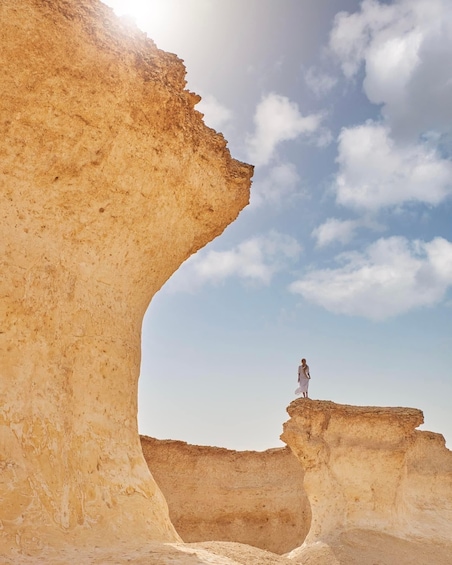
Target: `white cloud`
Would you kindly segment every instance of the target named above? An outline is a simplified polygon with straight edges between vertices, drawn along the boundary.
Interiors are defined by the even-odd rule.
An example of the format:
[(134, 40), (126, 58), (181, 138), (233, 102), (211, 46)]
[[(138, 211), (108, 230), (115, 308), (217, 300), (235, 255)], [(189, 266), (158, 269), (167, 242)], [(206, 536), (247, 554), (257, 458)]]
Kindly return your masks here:
[(267, 164), (273, 157), (277, 147), (281, 142), (295, 139), (301, 135), (312, 136), (320, 126), (322, 119), (322, 114), (313, 114), (303, 117), (297, 105), (286, 97), (272, 93), (262, 99), (258, 106), (254, 117), (255, 127), (255, 134), (247, 139), (248, 155), (250, 162), (257, 166)]
[(364, 91), (371, 102), (384, 105), (382, 110), (395, 135), (416, 137), (421, 132), (435, 129), (444, 133), (452, 132), (452, 24), (452, 5), (450, 0), (397, 0), (391, 4), (381, 3), (374, 0), (363, 0), (360, 12), (352, 14), (342, 12), (337, 15), (330, 39), (330, 48), (339, 58), (344, 74), (350, 78), (356, 75), (363, 64), (365, 69)]
[(282, 163), (266, 171), (266, 176), (262, 179), (257, 178), (253, 183), (251, 191), (251, 206), (273, 205), (278, 207), (291, 202), (297, 193), (298, 184), (300, 179), (295, 166), (291, 163)]
[(448, 288), (452, 286), (452, 243), (440, 237), (428, 242), (418, 240), (411, 242), (402, 237), (393, 237), (385, 239), (380, 239), (368, 247), (364, 253), (346, 253), (339, 255), (336, 260), (343, 265), (335, 269), (314, 270), (290, 285), (290, 290), (303, 296), (306, 300), (317, 304), (334, 313), (365, 317), (375, 320), (381, 320), (404, 313), (416, 308), (430, 306), (440, 303), (445, 297)]
[(387, 126), (369, 121), (365, 124), (352, 128), (344, 128), (338, 138), (338, 156), (339, 170), (334, 183), (338, 203), (349, 207), (374, 211), (382, 207), (395, 206), (409, 202), (414, 202), (437, 205), (452, 194), (452, 161), (441, 159), (429, 143), (397, 145), (390, 136)]
[(332, 243), (340, 242), (340, 243), (345, 244), (352, 240), (355, 232), (359, 224), (357, 220), (339, 220), (335, 218), (328, 218), (324, 223), (313, 230), (311, 235), (317, 240), (316, 247), (324, 247)]
[(328, 218), (325, 222), (313, 230), (311, 236), (317, 240), (316, 247), (325, 247), (332, 244), (337, 243), (344, 245), (350, 242), (355, 236), (356, 231), (361, 228), (366, 228), (376, 231), (380, 231), (384, 229), (383, 226), (370, 219), (365, 218), (356, 220), (340, 220), (336, 218)]
[(333, 87), (337, 84), (337, 78), (318, 69), (314, 67), (310, 67), (306, 72), (305, 77), (305, 81), (308, 87), (319, 97), (324, 95), (331, 91)]
[(244, 241), (228, 251), (213, 251), (199, 252), (187, 260), (173, 276), (167, 284), (168, 290), (175, 292), (180, 291), (194, 291), (206, 284), (220, 284), (229, 278), (237, 278), (247, 283), (264, 285), (268, 285), (276, 273), (284, 269), (293, 261), (297, 259), (302, 249), (299, 243), (292, 237), (272, 230), (268, 235), (257, 236)]
[(228, 122), (232, 119), (232, 112), (227, 108), (219, 103), (215, 97), (211, 95), (204, 95), (197, 106), (197, 110), (204, 114), (204, 123), (210, 127), (218, 131)]
[(375, 33), (383, 29), (396, 20), (395, 15), (396, 5), (384, 5), (374, 0), (364, 0), (361, 4), (361, 11), (350, 14), (346, 12), (339, 12), (335, 17), (333, 28), (330, 35), (330, 48), (340, 59), (342, 70), (347, 78), (351, 78), (356, 75), (365, 59), (372, 37)]

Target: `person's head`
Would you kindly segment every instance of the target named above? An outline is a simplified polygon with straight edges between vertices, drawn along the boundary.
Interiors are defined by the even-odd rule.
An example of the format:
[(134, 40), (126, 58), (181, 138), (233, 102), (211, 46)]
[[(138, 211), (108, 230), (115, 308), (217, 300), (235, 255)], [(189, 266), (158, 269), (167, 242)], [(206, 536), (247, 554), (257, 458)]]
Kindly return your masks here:
[(302, 358), (304, 359), (301, 359), (302, 366), (303, 365), (307, 364), (306, 363), (306, 359)]

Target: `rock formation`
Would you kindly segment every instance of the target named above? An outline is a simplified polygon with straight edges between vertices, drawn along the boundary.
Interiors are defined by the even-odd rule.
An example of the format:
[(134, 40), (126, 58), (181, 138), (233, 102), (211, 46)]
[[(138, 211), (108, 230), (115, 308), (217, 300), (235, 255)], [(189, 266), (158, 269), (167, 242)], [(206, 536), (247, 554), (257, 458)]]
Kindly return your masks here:
[[(282, 436), (305, 469), (304, 483), (312, 511), (311, 527), (304, 544), (285, 557), (241, 544), (224, 542), (182, 543), (170, 519), (167, 504), (144, 459), (137, 429), (137, 385), (140, 361), (140, 337), (143, 314), (154, 294), (186, 258), (222, 232), (248, 202), (252, 168), (231, 158), (223, 137), (205, 126), (194, 106), (200, 98), (185, 89), (184, 66), (176, 56), (160, 51), (144, 34), (122, 22), (97, 0), (2, 0), (0, 7), (1, 44), (0, 113), (2, 132), (0, 145), (0, 564), (131, 563), (146, 565), (254, 565), (360, 563), (450, 565), (452, 509), (452, 457), (440, 435), (414, 429), (423, 421), (420, 410), (351, 407), (299, 399), (289, 406), (290, 419)], [(279, 551), (303, 539), (306, 526), (301, 518), (305, 510), (298, 465), (280, 450), (262, 455), (224, 455), (224, 451), (200, 451), (181, 480), (199, 486), (203, 471), (198, 461), (207, 461), (214, 471), (205, 493), (198, 492), (196, 514), (188, 498), (173, 506), (173, 495), (167, 491), (174, 520), (187, 535), (202, 536), (219, 515), (228, 519), (228, 533), (223, 522), (213, 535), (239, 538), (239, 526), (256, 514), (256, 530), (247, 532), (247, 541), (262, 544), (261, 527), (271, 548)], [(251, 492), (249, 472), (253, 468), (261, 470), (262, 491)], [(206, 501), (208, 493), (220, 503), (217, 513), (204, 514), (201, 493)], [(239, 487), (244, 503), (238, 512), (234, 493), (223, 481), (227, 472), (231, 484)], [(286, 525), (282, 546), (277, 546), (276, 529)], [(190, 513), (194, 530), (189, 534), (190, 525), (182, 512)], [(180, 443), (174, 457), (182, 457)]]
[[(281, 439), (287, 443), (300, 461), (305, 473), (304, 485), (311, 505), (311, 527), (303, 547), (289, 555), (305, 559), (322, 551), (332, 563), (331, 554), (332, 549), (339, 563), (354, 563), (353, 557), (341, 558), (341, 552), (346, 544), (359, 548), (375, 546), (374, 559), (382, 563), (449, 563), (452, 551), (452, 452), (446, 449), (444, 438), (437, 433), (415, 430), (424, 421), (421, 410), (406, 408), (359, 407), (335, 404), (331, 402), (299, 399), (291, 403), (288, 409), (290, 419), (285, 425)], [(428, 561), (404, 561), (401, 555), (409, 555), (411, 559), (420, 554), (418, 546), (425, 549)], [(404, 545), (398, 558), (386, 552)], [(361, 563), (371, 562), (362, 558)]]
[(145, 463), (137, 430), (137, 384), (140, 361), (140, 337), (142, 318), (153, 295), (186, 258), (222, 232), (248, 202), (252, 167), (232, 160), (223, 137), (205, 126), (194, 106), (200, 98), (185, 90), (185, 67), (175, 55), (164, 53), (135, 28), (129, 28), (98, 0), (2, 0), (0, 7), (1, 43), (0, 116), (2, 132), (0, 143), (0, 301), (0, 554), (19, 564), (19, 556), (38, 555), (43, 547), (68, 545), (107, 547), (129, 541), (134, 546), (144, 540), (178, 541), (178, 537), (168, 517), (166, 504)]
[(252, 545), (279, 554), (283, 554), (301, 545), (310, 527), (310, 509), (303, 486), (303, 474), (299, 461), (288, 448), (277, 448), (261, 452), (247, 451), (235, 451), (212, 447), (190, 445), (180, 441), (160, 440), (142, 436), (141, 441), (144, 455), (154, 478), (162, 491), (168, 504), (170, 518), (177, 531), (185, 542), (220, 540)]

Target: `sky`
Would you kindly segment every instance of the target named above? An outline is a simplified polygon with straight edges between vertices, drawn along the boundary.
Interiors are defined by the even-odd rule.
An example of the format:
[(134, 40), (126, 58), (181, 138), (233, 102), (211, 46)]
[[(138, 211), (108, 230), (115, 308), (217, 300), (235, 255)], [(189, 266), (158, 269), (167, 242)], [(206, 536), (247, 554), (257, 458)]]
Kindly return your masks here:
[(310, 398), (352, 405), (417, 407), (424, 412), (424, 429), (441, 433), (452, 449), (452, 3), (448, 0), (140, 0), (104, 0), (118, 15), (132, 19), (163, 50), (178, 54), (187, 68), (187, 88), (203, 96), (196, 108), (204, 114), (204, 123), (224, 134), (233, 158), (255, 165), (250, 204), (219, 237), (187, 260), (153, 298), (143, 322), (141, 374), (139, 384), (139, 432), (153, 437), (240, 450), (263, 450), (284, 445), (279, 438), (297, 385), (297, 370), (302, 356), (306, 358), (311, 371)]

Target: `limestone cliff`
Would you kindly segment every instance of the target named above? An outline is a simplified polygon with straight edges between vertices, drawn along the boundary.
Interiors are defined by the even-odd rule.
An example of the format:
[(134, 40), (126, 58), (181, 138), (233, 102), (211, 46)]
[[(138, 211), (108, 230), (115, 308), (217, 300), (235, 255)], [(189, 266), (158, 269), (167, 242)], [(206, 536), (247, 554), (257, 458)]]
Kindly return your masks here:
[[(286, 423), (281, 437), (290, 447), (300, 461), (305, 473), (304, 485), (311, 505), (312, 516), (311, 527), (303, 548), (318, 551), (321, 544), (338, 549), (355, 535), (355, 544), (378, 544), (380, 548), (379, 559), (384, 562), (385, 543), (391, 548), (390, 540), (395, 538), (433, 547), (426, 563), (448, 563), (438, 555), (452, 555), (452, 452), (446, 449), (442, 435), (415, 429), (424, 421), (421, 410), (405, 408), (356, 407), (336, 404), (332, 402), (298, 399), (287, 408), (291, 419)], [(404, 559), (390, 562), (405, 563)], [(418, 552), (412, 550), (411, 559)], [(292, 557), (302, 554), (295, 552)]]
[(143, 459), (137, 428), (137, 384), (140, 362), (140, 337), (142, 318), (153, 295), (188, 256), (221, 233), (248, 202), (252, 168), (232, 159), (222, 136), (205, 126), (194, 106), (200, 98), (185, 90), (185, 67), (176, 56), (161, 51), (137, 29), (127, 27), (97, 0), (2, 0), (0, 7), (1, 44), (0, 111), (0, 273), (0, 555), (33, 556), (44, 547), (71, 544), (108, 547), (115, 543), (179, 539), (168, 517), (166, 504)]
[(287, 552), (301, 545), (309, 529), (310, 523), (310, 509), (303, 486), (303, 475), (300, 463), (288, 448), (271, 449), (263, 452), (237, 451), (212, 447), (190, 445), (179, 441), (161, 440), (140, 436), (144, 455), (154, 478), (161, 489), (168, 504), (171, 521), (185, 542), (195, 542), (217, 540), (245, 543), (279, 554)]

